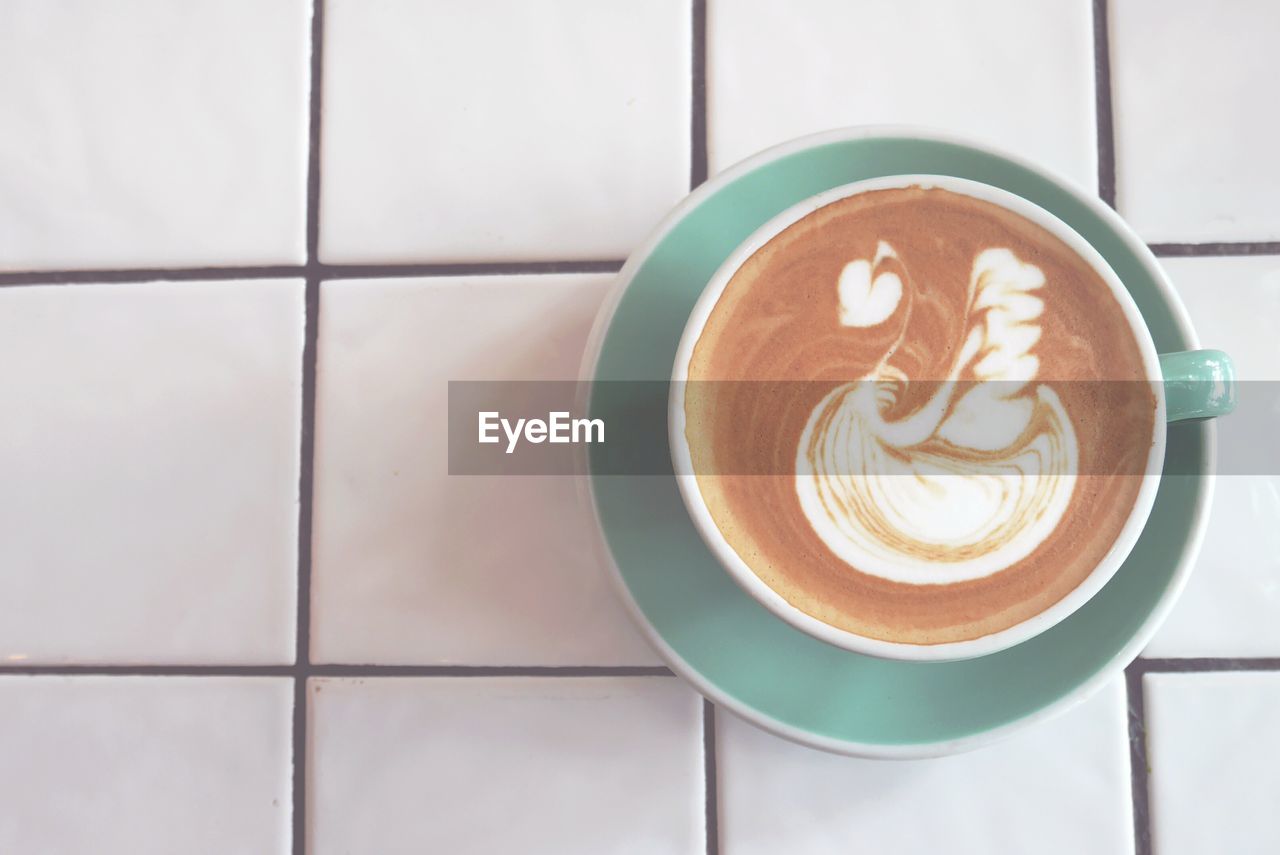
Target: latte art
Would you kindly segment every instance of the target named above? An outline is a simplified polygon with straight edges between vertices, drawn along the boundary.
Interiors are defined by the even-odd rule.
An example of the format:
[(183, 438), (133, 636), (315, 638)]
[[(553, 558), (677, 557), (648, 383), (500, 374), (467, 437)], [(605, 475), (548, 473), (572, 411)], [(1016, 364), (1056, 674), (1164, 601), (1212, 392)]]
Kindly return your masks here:
[(837, 386), (815, 407), (800, 438), (796, 459), (796, 493), (810, 525), (831, 551), (861, 571), (894, 581), (915, 584), (953, 583), (992, 575), (1027, 557), (1054, 531), (1067, 509), (1074, 488), (1078, 451), (1070, 419), (1054, 390), (1036, 382), (1040, 362), (1033, 352), (1045, 303), (1032, 294), (1046, 284), (1044, 274), (1006, 249), (986, 249), (975, 258), (966, 301), (966, 322), (942, 383), (934, 383), (929, 398), (908, 414), (895, 415), (902, 392), (915, 379), (895, 357), (911, 326), (911, 304), (916, 285), (895, 250), (882, 240), (872, 261), (855, 260), (844, 267), (838, 284), (840, 324), (862, 328), (895, 321), (901, 330), (872, 370), (858, 382)]
[(906, 187), (863, 191), (807, 213), (753, 252), (729, 277), (702, 325), (688, 361), (683, 431), (697, 490), (718, 531), (748, 570), (792, 606), (832, 626), (869, 638), (917, 644), (965, 641), (1007, 629), (1053, 606), (1082, 584), (1111, 548), (1136, 502), (1155, 434), (1155, 407), (1141, 348), (1112, 290), (1094, 268), (1052, 232), (994, 203), (940, 188)]

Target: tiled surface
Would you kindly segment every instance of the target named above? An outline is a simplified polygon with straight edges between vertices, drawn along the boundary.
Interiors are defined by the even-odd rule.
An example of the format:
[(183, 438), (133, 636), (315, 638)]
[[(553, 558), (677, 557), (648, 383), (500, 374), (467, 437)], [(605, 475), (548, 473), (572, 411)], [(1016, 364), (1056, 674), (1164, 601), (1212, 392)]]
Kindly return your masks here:
[(313, 783), (309, 850), (314, 855), (342, 855), (349, 852), (515, 853), (700, 855), (704, 852), (701, 703), (693, 691), (670, 677), (539, 679), (505, 678), (314, 680), (310, 683)]
[(448, 380), (573, 380), (577, 375), (586, 334), (612, 277), (604, 274), (326, 282), (322, 290), (314, 522), (312, 656), (322, 662), (595, 665), (656, 663), (655, 658), (619, 605), (594, 548), (592, 523), (571, 478), (550, 476), (462, 477), (447, 474)]
[(1130, 853), (1134, 851), (1124, 685), (1117, 679), (1084, 705), (995, 746), (967, 754), (935, 760), (888, 762), (833, 756), (787, 742), (724, 712), (718, 713), (717, 752), (720, 774), (720, 839), (727, 855), (814, 855), (848, 851), (930, 855), (940, 852), (992, 855), (1056, 855)]
[[(1144, 653), (1149, 656), (1186, 657), (1280, 657), (1280, 473), (1257, 472), (1239, 473), (1237, 449), (1222, 451), (1230, 474), (1219, 477), (1204, 546), (1188, 586), (1170, 618)], [(1230, 351), (1245, 387), (1242, 394), (1263, 392), (1263, 382), (1280, 381), (1280, 256), (1168, 259), (1163, 263), (1194, 319), (1203, 345)]]
[(292, 688), (288, 680), (268, 678), (98, 677), (3, 676), (0, 681), (0, 849), (8, 855), (62, 855), (67, 852), (100, 855), (227, 855), (231, 853), (282, 855), (290, 851), (291, 777), (290, 753)]
[(1118, 208), (1148, 241), (1280, 240), (1280, 205), (1276, 204), (1280, 173), (1275, 141), (1280, 134), (1280, 112), (1274, 109), (1276, 80), (1280, 78), (1280, 55), (1273, 49), (1280, 29), (1280, 4), (1243, 0), (1209, 4), (1192, 0), (1120, 0), (1110, 3)]
[(908, 123), (932, 126), (978, 138), (1046, 164), (1086, 188), (1095, 188), (1097, 172), (1091, 8), (1084, 0), (1050, 0), (1033, 3), (1008, 0), (950, 3), (927, 0), (875, 0), (851, 4), (842, 0), (736, 0), (708, 3), (708, 122), (710, 167), (713, 173), (760, 149), (800, 135), (836, 127), (873, 123)]
[[(1085, 706), (974, 755), (901, 764), (868, 763), (797, 748), (719, 713), (719, 825), (706, 828), (699, 702), (678, 680), (628, 669), (657, 663), (610, 593), (571, 485), (549, 479), (449, 479), (445, 472), (442, 407), (449, 378), (575, 377), (584, 337), (610, 274), (400, 278), (406, 269), (342, 271), (325, 264), (552, 262), (623, 258), (700, 173), (703, 126), (711, 172), (793, 135), (860, 122), (924, 123), (989, 140), (1094, 188), (1098, 169), (1092, 6), (1108, 7), (1118, 205), (1150, 241), (1277, 240), (1280, 167), (1271, 155), (1274, 4), (1110, 0), (766, 3), (762, 0), (324, 1), (319, 146), (308, 152), (311, 3), (299, 0), (174, 5), (155, 0), (7, 0), (0, 12), (0, 671), (97, 670), (110, 676), (0, 676), (0, 854), (307, 851), (290, 822), (310, 833), (310, 851), (705, 852), (718, 830), (721, 853), (840, 851), (1131, 852), (1147, 853), (1145, 768), (1128, 787), (1122, 690), (1115, 684)], [(1263, 668), (1260, 674), (1154, 676), (1146, 683), (1154, 853), (1274, 851), (1275, 744), (1279, 484), (1272, 478), (1222, 479), (1203, 557), (1177, 612), (1138, 668)], [(1270, 378), (1277, 361), (1277, 257), (1171, 260), (1168, 265), (1206, 343), (1231, 350), (1247, 379)], [(233, 281), (206, 266), (298, 265), (319, 305), (313, 489), (300, 459), (305, 432), (303, 281)], [(111, 285), (120, 268), (173, 266), (180, 281)], [(86, 270), (87, 286), (32, 285), (26, 270)], [(319, 222), (319, 259), (304, 253), (307, 211)], [(293, 780), (288, 740), (311, 755)], [(310, 554), (297, 555), (299, 520), (311, 523)], [(698, 108), (698, 56), (705, 58), (705, 118)], [(474, 666), (497, 666), (513, 676), (474, 678)], [(318, 166), (318, 190), (304, 188), (309, 160)]]
[(0, 662), (211, 663), (285, 663), (293, 660), (302, 338), (302, 282), (295, 281), (40, 286), (0, 289), (0, 468), (3, 486), (0, 490)]
[(1160, 855), (1199, 855), (1210, 852), (1268, 853), (1280, 851), (1280, 815), (1276, 810), (1276, 795), (1280, 790), (1280, 730), (1276, 726), (1276, 712), (1280, 707), (1280, 673), (1183, 674), (1148, 675), (1144, 680), (1148, 720), (1151, 776), (1153, 850)]
[(309, 3), (304, 0), (221, 0), (215, 3), (176, 4), (162, 0), (6, 0), (0, 17), (0, 270), (267, 264), (299, 262), (303, 259)]
[(449, 0), (332, 0), (326, 8), (321, 256), (328, 262), (469, 261), (613, 258), (623, 257), (687, 190), (689, 177), (690, 0), (629, 0), (604, 4), (591, 0), (453, 2)]

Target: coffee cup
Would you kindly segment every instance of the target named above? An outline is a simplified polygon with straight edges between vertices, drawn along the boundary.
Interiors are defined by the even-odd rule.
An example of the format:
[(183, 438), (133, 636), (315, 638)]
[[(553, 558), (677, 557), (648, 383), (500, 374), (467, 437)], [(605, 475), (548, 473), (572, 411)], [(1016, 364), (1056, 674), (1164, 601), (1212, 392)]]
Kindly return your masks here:
[(1147, 521), (1160, 482), (1168, 423), (1224, 415), (1234, 407), (1234, 371), (1220, 350), (1158, 354), (1144, 320), (1122, 282), (1092, 246), (1058, 218), (1019, 196), (979, 182), (939, 175), (903, 175), (857, 182), (817, 194), (767, 221), (726, 259), (693, 308), (675, 355), (668, 418), (672, 462), (682, 497), (698, 533), (731, 577), (763, 606), (804, 633), (848, 650), (877, 657), (924, 661), (964, 659), (1004, 650), (1048, 629), (1087, 602), (1120, 569)]

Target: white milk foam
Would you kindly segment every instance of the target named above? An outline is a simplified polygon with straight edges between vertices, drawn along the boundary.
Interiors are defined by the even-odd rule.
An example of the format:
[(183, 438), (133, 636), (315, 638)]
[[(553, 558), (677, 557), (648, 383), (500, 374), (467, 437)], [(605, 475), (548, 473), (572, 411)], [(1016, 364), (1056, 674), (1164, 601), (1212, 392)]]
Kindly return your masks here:
[[(890, 362), (904, 336), (911, 310), (910, 283), (884, 266), (891, 260), (903, 267), (892, 247), (881, 240), (873, 260), (854, 260), (845, 266), (837, 284), (842, 326), (872, 328), (894, 317), (904, 297), (903, 332), (872, 371), (858, 382), (844, 384), (826, 395), (810, 415), (797, 449), (796, 490), (805, 516), (825, 545), (856, 570), (904, 584), (950, 584), (989, 576), (1024, 559), (1054, 531), (1066, 511), (1074, 489), (1078, 447), (1072, 424), (1056, 393), (1036, 381), (1040, 361), (1031, 351), (1042, 333), (1038, 322), (1045, 304), (1031, 293), (1045, 285), (1043, 271), (1002, 248), (985, 249), (975, 258), (969, 285), (964, 338), (956, 344), (949, 374), (939, 386), (926, 404), (905, 418), (889, 421), (884, 416), (911, 378)], [(967, 371), (976, 382), (955, 382)]]

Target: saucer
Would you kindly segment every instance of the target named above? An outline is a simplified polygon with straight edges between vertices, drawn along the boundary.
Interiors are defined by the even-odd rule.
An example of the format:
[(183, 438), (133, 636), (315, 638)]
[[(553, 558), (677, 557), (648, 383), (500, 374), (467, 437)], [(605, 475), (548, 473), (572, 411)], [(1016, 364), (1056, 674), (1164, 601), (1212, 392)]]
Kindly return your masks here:
[[(1165, 471), (1201, 473), (1164, 476), (1147, 524), (1127, 561), (1104, 588), (1075, 613), (1046, 632), (999, 653), (958, 662), (908, 662), (877, 659), (839, 649), (802, 633), (773, 615), (738, 587), (705, 546), (684, 509), (673, 474), (613, 476), (594, 448), (589, 453), (585, 485), (598, 525), (601, 554), (635, 620), (670, 667), (713, 702), (782, 737), (829, 751), (868, 757), (909, 758), (945, 755), (981, 746), (1079, 704), (1136, 657), (1171, 609), (1193, 566), (1207, 522), (1215, 429), (1210, 421), (1169, 425)], [(1149, 250), (1127, 230), (1116, 214), (1089, 194), (1021, 159), (939, 132), (901, 127), (842, 129), (799, 139), (760, 153), (710, 180), (684, 200), (625, 264), (589, 338), (581, 376), (588, 381), (664, 381), (670, 377), (678, 340), (694, 303), (713, 273), (738, 245), (775, 214), (821, 191), (863, 179), (897, 174), (944, 174), (980, 181), (1015, 193), (1059, 216), (1095, 247), (1127, 285), (1161, 352), (1193, 349), (1198, 343), (1186, 313)], [(665, 426), (665, 395), (639, 402), (620, 384), (592, 386), (589, 415), (605, 421), (641, 418)], [(636, 457), (669, 461), (666, 430), (631, 431), (629, 441), (651, 445), (631, 450)], [(662, 413), (637, 413), (637, 407), (661, 407)]]

